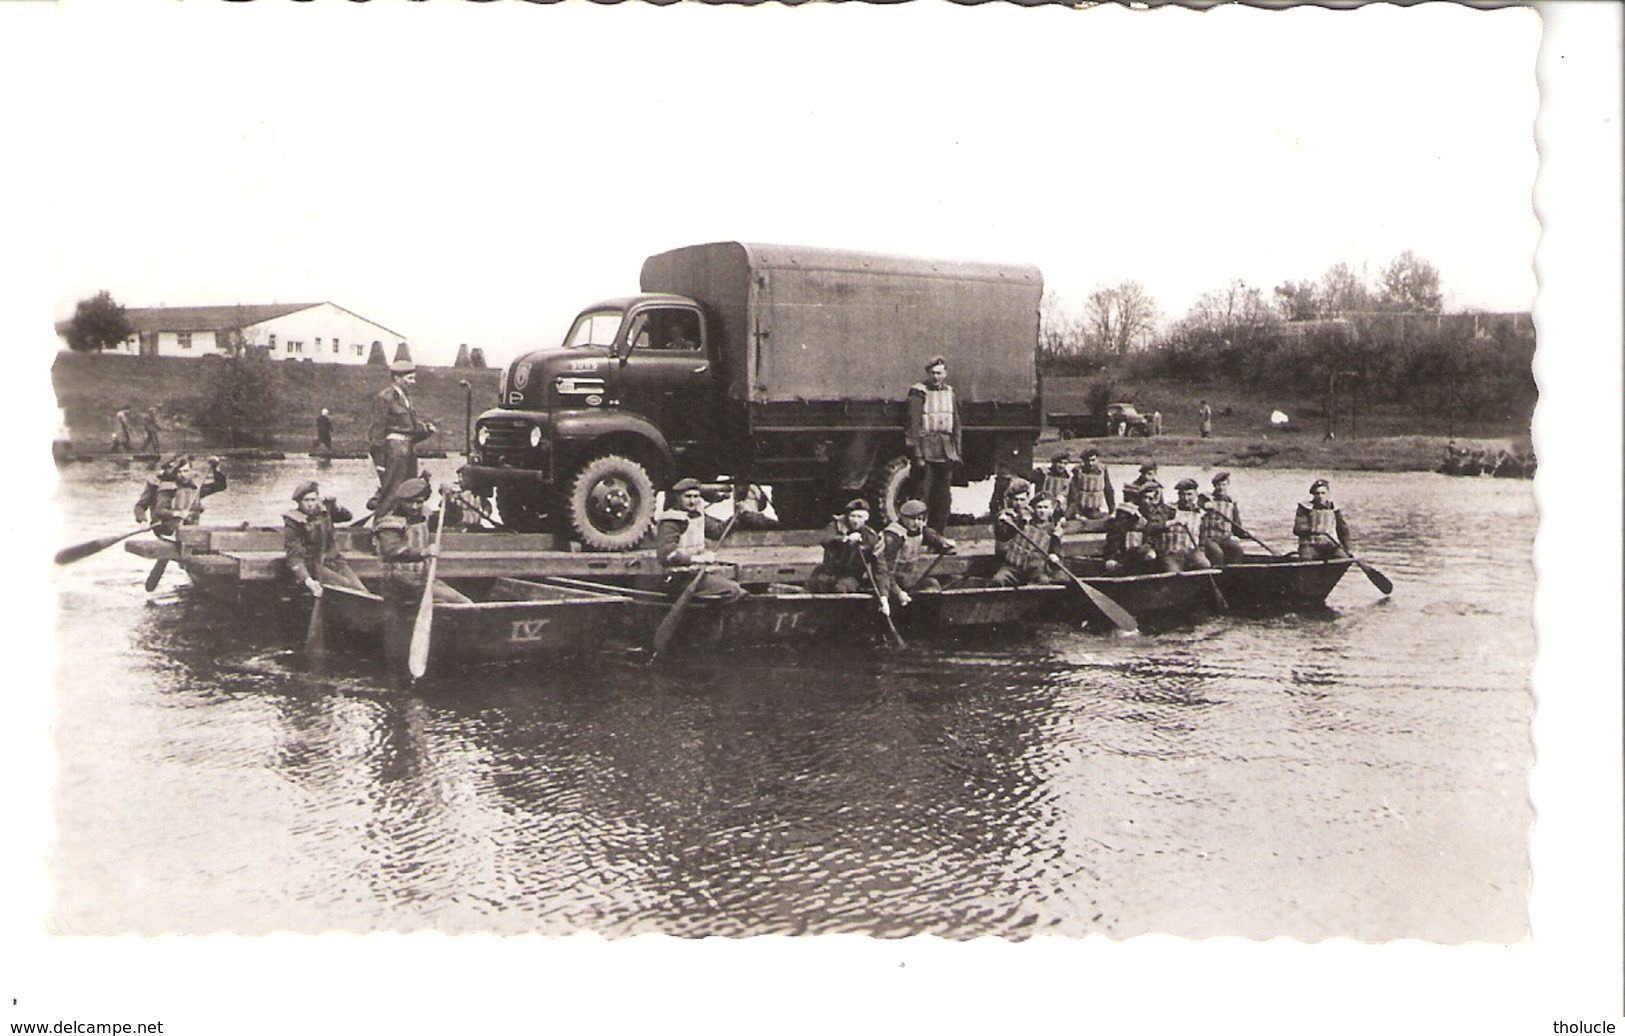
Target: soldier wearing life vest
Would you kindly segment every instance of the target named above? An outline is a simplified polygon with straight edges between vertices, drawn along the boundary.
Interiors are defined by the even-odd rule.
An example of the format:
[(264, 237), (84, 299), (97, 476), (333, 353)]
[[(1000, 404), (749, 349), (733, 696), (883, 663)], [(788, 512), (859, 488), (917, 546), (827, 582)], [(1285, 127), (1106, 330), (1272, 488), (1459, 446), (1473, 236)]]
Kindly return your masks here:
[(140, 523), (157, 525), (156, 535), (172, 539), (181, 525), (196, 525), (203, 510), (203, 498), (227, 488), (227, 479), (218, 456), (209, 456), (205, 463), (205, 473), (200, 474), (189, 454), (177, 454), (165, 460), (147, 481), (134, 507), (134, 519)]
[(1304, 560), (1322, 560), (1351, 557), (1352, 541), (1346, 521), (1329, 496), (1329, 483), (1324, 479), (1317, 479), (1310, 486), (1310, 500), (1297, 505), (1294, 521), (1293, 531), (1299, 542), (1297, 554)]
[(334, 523), (348, 521), (353, 516), (333, 498), (321, 496), (318, 482), (306, 481), (297, 486), (292, 495), (296, 508), (284, 514), (284, 548), (289, 572), (315, 596), (322, 596), (323, 584), (345, 586), (365, 591), (365, 586), (339, 551)]
[(1238, 505), (1229, 494), (1230, 473), (1222, 471), (1212, 477), (1212, 495), (1201, 502), (1205, 512), (1201, 527), (1200, 537), (1203, 551), (1214, 566), (1236, 563), (1245, 557), (1245, 546), (1238, 537), (1244, 530)]
[(1039, 492), (1047, 495), (1059, 502), (1065, 502), (1069, 490), (1072, 472), (1070, 467), (1071, 455), (1063, 451), (1054, 455), (1047, 469), (1035, 473), (1038, 477), (1034, 480)]
[(1108, 471), (1099, 461), (1098, 450), (1088, 446), (1082, 452), (1079, 466), (1073, 471), (1065, 495), (1065, 517), (1071, 519), (1082, 518), (1099, 519), (1113, 512), (1116, 506), (1115, 494)]
[(988, 582), (994, 586), (1018, 586), (1066, 580), (1059, 570), (1060, 534), (1055, 525), (1055, 500), (1041, 493), (1028, 504), (1032, 486), (1025, 480), (1017, 479), (1011, 482), (1006, 494), (1006, 506), (994, 521), (995, 552), (1002, 564)]
[[(436, 514), (432, 524), (424, 512), (424, 506), (432, 491), (427, 479), (415, 478), (404, 481), (398, 488), (395, 502), (389, 514), (377, 519), (374, 529), (374, 546), (383, 565), (385, 591), (407, 598), (420, 598), (427, 578), (427, 560), (437, 554), (438, 548), (431, 536), (444, 514)], [(471, 599), (437, 577), (432, 590), (433, 600), (439, 603), (470, 603)]]
[(866, 500), (854, 499), (834, 519), (822, 543), (823, 559), (810, 575), (806, 584), (808, 590), (817, 593), (854, 593), (867, 591), (871, 585), (869, 573), (881, 544), (881, 534), (867, 524), (870, 513)]
[(687, 477), (674, 484), (667, 499), (676, 498), (678, 506), (664, 511), (657, 517), (656, 554), (665, 574), (665, 590), (673, 596), (679, 596), (696, 576), (700, 579), (694, 596), (703, 600), (724, 602), (736, 600), (748, 593), (736, 581), (706, 569), (717, 561), (715, 553), (706, 549), (708, 519), (704, 511), (705, 501), (699, 481)]
[[(1123, 496), (1126, 501), (1139, 504), (1141, 492), (1148, 483), (1157, 483), (1158, 465), (1153, 461), (1148, 461), (1140, 464), (1138, 477), (1132, 482), (1126, 484), (1123, 488)], [(1160, 492), (1161, 486), (1157, 484), (1158, 493), (1157, 502), (1161, 502)]]
[(1153, 544), (1160, 554), (1162, 570), (1170, 572), (1212, 568), (1212, 563), (1200, 546), (1200, 533), (1205, 512), (1198, 498), (1199, 485), (1194, 479), (1186, 478), (1176, 483), (1176, 503), (1164, 520), (1164, 524)]
[(911, 496), (926, 503), (928, 515), (927, 524), (940, 533), (945, 530), (951, 509), (951, 492), (955, 469), (961, 462), (962, 425), (959, 401), (952, 387), (947, 384), (946, 359), (936, 356), (926, 366), (926, 380), (910, 387), (907, 397), (906, 451), (910, 461), (912, 481)]
[(1104, 568), (1107, 575), (1132, 575), (1148, 572), (1154, 567), (1156, 555), (1143, 540), (1148, 523), (1135, 504), (1125, 499), (1117, 504), (1106, 522), (1103, 550)]
[[(931, 576), (920, 576), (924, 556), (928, 551), (940, 555), (955, 553), (956, 543), (926, 526), (926, 506), (919, 500), (907, 500), (899, 508), (899, 517), (882, 531), (880, 549), (875, 560), (876, 578), (889, 598), (900, 607), (908, 606), (913, 591), (933, 591), (941, 589), (940, 581)], [(908, 583), (908, 589), (904, 589), (901, 583)]]

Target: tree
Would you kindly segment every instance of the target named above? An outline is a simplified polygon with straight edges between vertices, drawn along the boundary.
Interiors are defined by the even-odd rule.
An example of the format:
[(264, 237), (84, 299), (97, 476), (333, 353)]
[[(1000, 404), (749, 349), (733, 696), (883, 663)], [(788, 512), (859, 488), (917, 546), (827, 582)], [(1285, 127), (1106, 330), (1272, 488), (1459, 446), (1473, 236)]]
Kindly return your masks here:
[(1388, 264), (1381, 273), (1380, 302), (1384, 308), (1405, 312), (1439, 313), (1442, 308), (1442, 295), (1438, 270), (1428, 261), (1407, 250)]
[(1261, 331), (1276, 324), (1280, 318), (1265, 300), (1261, 291), (1235, 277), (1222, 286), (1199, 297), (1182, 322), (1190, 330), (1211, 339), (1235, 343), (1250, 342)]
[(1306, 280), (1289, 280), (1274, 288), (1275, 302), (1282, 318), (1288, 321), (1306, 321), (1322, 317), (1322, 302), (1320, 290), (1315, 282)]
[(1319, 291), (1322, 315), (1333, 316), (1346, 312), (1361, 312), (1371, 308), (1371, 296), (1363, 275), (1351, 270), (1346, 263), (1338, 263), (1330, 268), (1322, 275)]
[(1077, 320), (1066, 312), (1058, 295), (1052, 291), (1045, 291), (1040, 301), (1039, 320), (1039, 348), (1041, 359), (1048, 361), (1079, 353), (1083, 346), (1081, 329)]
[(1091, 293), (1086, 300), (1083, 327), (1084, 340), (1088, 346), (1113, 355), (1121, 356), (1127, 354), (1137, 341), (1143, 340), (1153, 331), (1158, 316), (1155, 302), (1142, 286), (1132, 280), (1124, 280), (1115, 285), (1103, 285)]
[(71, 350), (82, 352), (97, 352), (122, 342), (133, 333), (124, 308), (113, 299), (108, 291), (102, 290), (89, 299), (82, 299), (77, 303), (74, 316), (67, 324), (64, 335)]
[(264, 353), (257, 350), (247, 350), (218, 362), (210, 362), (201, 397), (194, 406), (194, 422), (201, 429), (230, 447), (270, 444), (279, 409), (276, 377)]

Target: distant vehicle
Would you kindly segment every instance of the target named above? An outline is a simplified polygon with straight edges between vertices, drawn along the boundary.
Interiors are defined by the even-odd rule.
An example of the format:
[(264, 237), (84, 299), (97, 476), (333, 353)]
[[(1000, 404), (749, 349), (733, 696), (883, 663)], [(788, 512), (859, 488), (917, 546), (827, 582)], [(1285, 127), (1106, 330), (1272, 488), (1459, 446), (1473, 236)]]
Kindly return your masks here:
[(1136, 410), (1132, 403), (1110, 403), (1102, 413), (1049, 412), (1045, 415), (1047, 423), (1056, 429), (1060, 438), (1118, 436), (1144, 437), (1150, 434), (1148, 420)]

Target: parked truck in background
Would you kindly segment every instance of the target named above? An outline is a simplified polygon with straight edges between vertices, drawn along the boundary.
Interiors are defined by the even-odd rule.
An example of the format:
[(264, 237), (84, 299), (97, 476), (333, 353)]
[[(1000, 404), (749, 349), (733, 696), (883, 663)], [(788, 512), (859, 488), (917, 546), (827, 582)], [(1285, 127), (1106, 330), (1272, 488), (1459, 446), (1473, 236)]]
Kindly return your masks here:
[(1030, 469), (1041, 420), (1037, 373), (1038, 314), (1043, 278), (1035, 266), (951, 261), (789, 246), (722, 242), (685, 247), (650, 257), (643, 263), (639, 295), (605, 300), (580, 311), (560, 347), (527, 352), (508, 365), (499, 384), (499, 406), (480, 414), (464, 483), (478, 493), (493, 491), (503, 524), (523, 531), (567, 530), (591, 550), (628, 550), (642, 542), (655, 516), (655, 493), (680, 477), (770, 485), (779, 519), (789, 527), (819, 527), (851, 495), (867, 494), (885, 519), (894, 515), (910, 473), (904, 445), (906, 395), (933, 356), (944, 356), (962, 408), (963, 442), (958, 484)]

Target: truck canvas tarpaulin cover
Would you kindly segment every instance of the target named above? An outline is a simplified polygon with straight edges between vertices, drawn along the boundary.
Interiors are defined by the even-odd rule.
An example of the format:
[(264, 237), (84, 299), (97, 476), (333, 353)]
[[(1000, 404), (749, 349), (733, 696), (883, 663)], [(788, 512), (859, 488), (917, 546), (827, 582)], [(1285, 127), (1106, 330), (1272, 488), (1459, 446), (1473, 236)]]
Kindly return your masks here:
[(902, 402), (912, 384), (921, 381), (926, 361), (939, 354), (949, 359), (950, 379), (963, 404), (1034, 399), (1037, 395), (1036, 347), (1043, 275), (1033, 265), (948, 261), (800, 247), (722, 242), (675, 249), (646, 259), (641, 272), (641, 290), (687, 296), (709, 304), (720, 326), (728, 398), (749, 403), (864, 401)]

